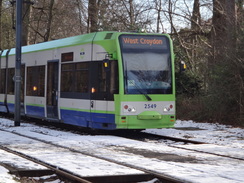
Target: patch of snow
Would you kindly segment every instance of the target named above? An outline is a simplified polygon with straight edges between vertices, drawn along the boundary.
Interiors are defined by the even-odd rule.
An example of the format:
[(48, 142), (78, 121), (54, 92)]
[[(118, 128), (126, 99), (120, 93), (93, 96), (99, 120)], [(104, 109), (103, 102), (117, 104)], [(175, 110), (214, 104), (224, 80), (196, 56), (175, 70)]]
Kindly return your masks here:
[[(187, 150), (191, 149), (208, 152), (216, 152), (227, 156), (231, 151), (231, 155), (237, 157), (243, 157), (244, 141), (244, 129), (223, 125), (206, 123), (196, 123), (192, 121), (183, 121), (177, 120), (174, 129), (151, 129), (145, 130), (145, 132), (191, 139), (211, 143), (202, 145), (183, 145), (179, 143), (175, 143), (169, 147), (165, 142), (159, 143), (141, 142), (124, 138), (107, 135), (99, 135), (95, 136), (85, 135), (79, 135), (68, 132), (59, 131), (24, 123), (19, 127), (14, 127), (14, 122), (10, 120), (0, 119), (0, 128), (10, 132), (14, 132), (28, 136), (33, 136), (40, 139), (79, 151), (84, 152), (84, 155), (78, 154), (75, 157), (75, 152), (71, 157), (71, 152), (60, 148), (53, 151), (52, 147), (44, 149), (44, 144), (40, 142), (23, 137), (18, 136), (4, 131), (0, 131), (0, 144), (8, 147), (28, 154), (49, 163), (58, 163), (54, 160), (61, 159), (59, 165), (80, 174), (87, 176), (101, 175), (105, 173), (116, 174), (129, 173), (127, 172), (138, 173), (142, 173), (119, 165), (109, 164), (103, 160), (98, 160), (85, 155), (86, 153), (90, 153), (96, 156), (100, 156), (117, 162), (130, 164), (134, 166), (142, 167), (149, 170), (170, 175), (190, 181), (195, 182), (217, 182), (239, 183), (244, 180), (244, 176), (243, 172), (244, 166), (243, 161)], [(14, 161), (10, 163), (18, 164), (18, 160), (14, 158), (9, 155), (1, 157), (5, 153), (0, 151), (0, 157), (0, 162)], [(7, 182), (13, 177), (4, 169), (0, 169), (1, 178)], [(168, 155), (176, 158), (165, 160), (166, 155)], [(172, 146), (186, 148), (188, 149), (177, 149)], [(149, 157), (151, 152), (155, 157)], [(31, 168), (30, 163), (25, 164)], [(17, 166), (24, 166), (22, 163)], [(183, 161), (184, 157), (187, 160)]]
[(18, 182), (14, 180), (14, 176), (13, 176), (8, 173), (9, 171), (5, 168), (1, 166), (0, 167), (0, 183), (18, 183)]
[(175, 128), (165, 129), (149, 129), (145, 130), (145, 132), (150, 133), (175, 137), (188, 139), (193, 140), (220, 145), (239, 148), (244, 148), (244, 129), (240, 128), (235, 128), (231, 126), (211, 123), (197, 123), (190, 120), (191, 121), (185, 121), (177, 120), (175, 124)]

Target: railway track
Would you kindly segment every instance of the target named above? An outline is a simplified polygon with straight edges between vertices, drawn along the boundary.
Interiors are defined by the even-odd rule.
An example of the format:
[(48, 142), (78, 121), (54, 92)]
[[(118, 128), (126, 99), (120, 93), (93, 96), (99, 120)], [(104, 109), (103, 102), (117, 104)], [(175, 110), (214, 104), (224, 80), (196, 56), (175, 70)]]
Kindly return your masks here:
[[(129, 138), (135, 140), (145, 141), (149, 142), (152, 141), (153, 142), (157, 141), (159, 142), (164, 140), (168, 140), (176, 142), (182, 142), (184, 144), (207, 144), (203, 142), (186, 139), (185, 139), (174, 137), (162, 135), (153, 134), (139, 131), (134, 131), (124, 130), (126, 131), (116, 132), (107, 132), (114, 135), (126, 138)], [(104, 133), (106, 133), (105, 131)]]
[[(180, 138), (162, 135), (154, 134), (143, 132), (136, 130), (118, 130), (114, 131), (102, 130), (96, 130), (79, 127), (76, 126), (59, 123), (51, 122), (47, 123), (43, 120), (33, 119), (37, 122), (35, 124), (39, 125), (43, 127), (44, 126), (50, 128), (52, 128), (63, 131), (67, 131), (78, 134), (83, 135), (112, 135), (116, 136), (144, 142), (159, 142), (159, 143), (164, 141), (167, 140), (175, 142), (180, 142), (185, 145), (189, 144), (198, 145), (205, 145), (209, 143), (193, 140)], [(182, 146), (176, 145), (173, 143), (169, 143), (168, 146), (180, 149), (190, 150), (192, 151), (214, 155), (230, 158), (238, 160), (244, 160), (244, 158), (242, 157), (237, 157), (234, 155), (227, 155), (216, 152), (210, 152), (199, 150), (195, 148), (189, 148), (186, 146)], [(24, 122), (33, 124), (34, 123), (29, 120), (29, 118), (24, 118), (23, 120)], [(8, 117), (9, 119), (13, 119), (12, 115), (7, 115), (3, 113), (4, 117)]]
[[(73, 174), (73, 173), (63, 169), (59, 167), (55, 167), (55, 166), (38, 159), (27, 155), (27, 154), (22, 153), (3, 146), (1, 144), (0, 149), (1, 149), (5, 151), (13, 154), (36, 163), (45, 167), (50, 171), (57, 174), (67, 178), (69, 180), (81, 182), (86, 183), (90, 183), (90, 182), (78, 176)], [(16, 171), (17, 175), (18, 174), (17, 172), (19, 171)], [(27, 175), (28, 175), (28, 173), (24, 174)]]
[(43, 174), (48, 175), (56, 174), (57, 176), (61, 178), (63, 182), (82, 183), (107, 183), (111, 182), (112, 183), (127, 182), (148, 181), (154, 179), (153, 175), (145, 174), (135, 174), (125, 175), (105, 176), (83, 177), (60, 167), (53, 165), (41, 160), (28, 155), (17, 151), (12, 150), (9, 148), (2, 146), (0, 146), (0, 150), (1, 149), (9, 153), (11, 153), (27, 160), (31, 161), (35, 163), (43, 166), (47, 168), (48, 169), (42, 170), (15, 170), (9, 171), (12, 173), (22, 177), (24, 176), (26, 177), (30, 177), (39, 176)]
[[(228, 155), (222, 154), (219, 152), (215, 152), (211, 151), (211, 152), (206, 151), (197, 149), (197, 145), (210, 145), (218, 147), (228, 148), (229, 147), (219, 146), (203, 142), (193, 140), (185, 139), (180, 138), (154, 134), (143, 132), (134, 132), (133, 134), (123, 133), (115, 133), (111, 132), (115, 135), (122, 137), (145, 142), (151, 142), (155, 143), (155, 141), (160, 142), (166, 140), (174, 141), (175, 142), (181, 142), (185, 145), (175, 145), (174, 143), (168, 144), (168, 146), (176, 148), (181, 149), (189, 150), (201, 153), (204, 153), (218, 156), (223, 157), (239, 160), (244, 161), (244, 157), (236, 157), (235, 154), (231, 155)], [(195, 148), (192, 148), (192, 146), (188, 147), (187, 144), (192, 145), (190, 144), (195, 145)]]
[[(103, 175), (89, 177), (90, 179), (85, 179), (88, 177), (81, 176), (78, 178), (83, 178), (87, 181), (95, 182), (101, 180), (100, 182), (104, 182), (108, 181), (115, 182), (115, 180), (122, 182), (136, 182), (142, 179), (146, 180), (155, 178), (164, 182), (191, 182), (191, 179), (187, 179), (171, 176), (171, 173), (166, 171), (167, 173), (158, 169), (149, 168), (144, 165), (138, 165), (131, 161), (117, 159), (117, 157), (124, 156), (124, 154), (129, 153), (128, 158), (133, 158), (134, 155), (149, 158), (161, 160), (160, 166), (171, 166), (170, 164), (176, 162), (192, 162), (195, 168), (195, 163), (202, 163), (198, 159), (193, 156), (199, 157), (203, 156), (210, 157), (213, 159), (219, 159), (218, 156), (224, 161), (236, 162), (237, 164), (242, 163), (244, 159), (243, 154), (241, 157), (235, 156), (235, 151), (229, 151), (231, 155), (222, 154), (216, 151), (203, 151), (197, 147), (213, 145), (195, 141), (187, 141), (184, 138), (184, 142), (177, 138), (170, 138), (171, 141), (182, 142), (177, 144), (173, 143), (170, 145), (163, 145), (160, 151), (153, 148), (164, 143), (160, 142), (166, 139), (160, 135), (149, 134), (140, 132), (124, 131), (117, 133), (109, 131), (97, 131), (73, 128), (63, 129), (64, 126), (60, 127), (59, 123), (60, 128), (53, 126), (45, 126), (51, 129), (55, 134), (57, 131), (61, 134), (60, 139), (67, 140), (61, 136), (67, 133), (74, 134), (77, 138), (76, 145), (83, 144), (79, 139), (87, 136), (93, 139), (99, 139), (100, 136), (104, 137), (108, 136), (113, 141), (116, 135), (115, 140), (122, 140), (121, 145), (112, 144), (114, 142), (104, 143), (96, 140), (93, 142), (99, 144), (98, 149), (92, 150), (85, 147), (83, 148), (63, 145), (62, 143), (56, 144), (56, 141), (39, 139), (38, 133), (44, 136), (53, 136), (52, 132), (46, 133), (46, 128), (42, 125), (39, 127), (35, 127), (32, 129), (26, 129), (26, 130), (37, 133), (36, 139), (27, 134), (21, 132), (18, 128), (6, 127), (4, 131), (13, 133), (17, 135), (35, 140), (64, 149), (72, 153), (76, 153), (100, 159), (129, 168), (143, 172), (139, 175), (131, 175), (111, 176)], [(123, 139), (132, 139), (134, 143), (136, 141), (140, 141), (144, 144), (151, 144), (152, 150), (148, 150), (142, 146), (134, 147), (131, 148), (129, 144), (130, 140), (123, 143)], [(182, 151), (187, 150), (187, 155), (180, 156), (171, 154), (171, 151)], [(112, 157), (106, 155), (111, 154), (111, 156), (114, 152), (119, 153)], [(169, 151), (165, 150), (168, 146), (173, 148)], [(196, 169), (194, 168), (191, 170), (185, 170), (194, 172)], [(28, 124), (23, 124), (23, 126), (33, 126)], [(168, 165), (164, 165), (165, 162), (170, 162)], [(172, 170), (173, 167), (166, 167)], [(194, 155), (188, 156), (189, 153)], [(41, 128), (41, 130), (34, 130)], [(125, 179), (129, 181), (122, 181)], [(214, 162), (215, 160), (209, 160)], [(55, 169), (58, 166), (54, 166)], [(134, 135), (127, 135), (132, 134)]]
[(133, 182), (148, 181), (156, 178), (157, 179), (163, 182), (167, 181), (171, 183), (188, 182), (184, 180), (181, 180), (172, 176), (160, 173), (154, 172), (138, 166), (120, 162), (104, 157), (85, 152), (70, 148), (50, 142), (33, 137), (32, 137), (15, 132), (11, 132), (4, 130), (0, 129), (0, 131), (8, 133), (10, 133), (36, 141), (50, 145), (55, 147), (64, 149), (70, 151), (70, 153), (77, 153), (95, 158), (102, 160), (104, 160), (110, 163), (114, 163), (125, 167), (137, 170), (143, 172), (140, 174), (136, 174), (108, 176), (104, 176), (84, 177), (76, 174), (66, 169), (46, 162), (34, 157), (16, 150), (14, 150), (3, 145), (0, 145), (0, 149), (16, 155), (36, 163), (41, 165), (45, 167), (50, 171), (62, 177), (65, 177), (66, 180), (69, 180), (73, 182), (80, 182), (84, 183), (95, 182), (101, 183), (100, 182), (106, 183), (104, 182), (111, 182), (115, 183), (124, 182)]
[[(84, 135), (113, 135), (131, 139), (136, 140), (144, 141), (148, 140), (151, 141), (170, 140), (176, 142), (181, 142), (185, 144), (207, 144), (202, 142), (192, 140), (179, 138), (154, 134), (151, 134), (135, 130), (117, 130), (113, 131), (105, 130), (96, 130), (79, 127), (71, 125), (63, 124), (64, 123), (47, 122), (42, 120), (34, 119), (36, 125), (45, 126), (49, 128), (53, 128), (58, 130), (67, 131), (65, 130), (70, 131), (73, 133)], [(0, 113), (0, 115), (7, 119), (14, 120), (13, 116), (8, 114), (8, 115), (4, 113)], [(31, 122), (32, 118), (23, 118), (23, 122), (33, 124), (33, 122)]]

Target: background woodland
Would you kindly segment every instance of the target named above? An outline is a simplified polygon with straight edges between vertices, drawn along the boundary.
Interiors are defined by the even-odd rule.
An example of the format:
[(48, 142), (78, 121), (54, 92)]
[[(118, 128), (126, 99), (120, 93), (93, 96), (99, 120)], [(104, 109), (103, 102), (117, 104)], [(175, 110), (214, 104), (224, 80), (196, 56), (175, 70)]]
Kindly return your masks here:
[[(173, 40), (176, 59), (177, 105), (177, 118), (182, 119), (191, 119), (197, 121), (210, 121), (240, 126), (244, 126), (244, 0), (67, 0), (25, 0), (23, 6), (23, 28), (22, 45), (28, 45), (97, 31), (136, 31), (144, 29), (148, 32), (166, 33), (170, 34)], [(15, 1), (11, 0), (0, 0), (0, 50), (15, 47)], [(179, 61), (185, 61), (187, 65), (187, 70), (183, 73), (179, 72)]]

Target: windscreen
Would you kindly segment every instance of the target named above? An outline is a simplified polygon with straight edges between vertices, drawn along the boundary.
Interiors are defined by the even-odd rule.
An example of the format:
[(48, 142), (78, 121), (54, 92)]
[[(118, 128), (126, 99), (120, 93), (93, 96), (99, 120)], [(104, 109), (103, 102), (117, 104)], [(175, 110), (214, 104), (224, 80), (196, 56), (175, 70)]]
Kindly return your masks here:
[(160, 35), (121, 35), (119, 38), (124, 68), (125, 94), (172, 94), (172, 81), (171, 60), (170, 53), (169, 40), (166, 36)]

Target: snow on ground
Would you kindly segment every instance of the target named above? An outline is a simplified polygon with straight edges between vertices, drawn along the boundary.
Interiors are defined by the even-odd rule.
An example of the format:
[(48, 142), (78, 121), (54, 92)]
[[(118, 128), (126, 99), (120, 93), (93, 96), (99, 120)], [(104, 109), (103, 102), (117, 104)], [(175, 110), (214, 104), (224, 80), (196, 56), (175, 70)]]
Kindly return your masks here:
[[(32, 162), (17, 156), (2, 150), (0, 150), (0, 166), (2, 162), (2, 164), (6, 164), (10, 165), (14, 167), (15, 165), (18, 167), (22, 167), (22, 168), (27, 170), (29, 169), (33, 170), (37, 170), (46, 169), (46, 168), (40, 165), (36, 164)], [(7, 169), (1, 166), (0, 167), (0, 183), (16, 183), (15, 179), (14, 181), (14, 175), (9, 174)], [(1, 139), (1, 145), (3, 140), (4, 139)], [(2, 133), (1, 131), (0, 133)]]
[(5, 168), (0, 166), (0, 183), (15, 183), (17, 182), (13, 179), (14, 177), (7, 172), (9, 171)]
[(238, 148), (244, 148), (244, 129), (239, 128), (235, 128), (231, 126), (224, 125), (211, 123), (198, 123), (191, 121), (185, 121), (177, 120), (174, 129), (152, 129), (144, 130), (149, 133), (150, 133), (176, 137), (199, 141), (207, 143), (209, 143), (221, 145)]
[[(122, 162), (126, 162), (135, 165), (139, 165), (145, 168), (149, 167), (153, 170), (170, 174), (172, 173), (179, 177), (183, 176), (187, 180), (191, 180), (194, 182), (242, 182), (244, 179), (243, 169), (244, 169), (243, 161), (233, 160), (229, 161), (228, 158), (217, 157), (212, 155), (205, 155), (196, 153), (182, 149), (176, 150), (172, 147), (167, 146), (164, 142), (160, 143), (150, 143), (140, 142), (119, 137), (104, 136), (83, 136), (66, 132), (57, 131), (29, 124), (22, 123), (20, 127), (14, 127), (12, 120), (0, 119), (0, 129), (17, 132), (29, 136), (34, 136), (39, 139), (41, 139), (85, 152), (91, 152), (95, 155), (104, 157)], [(146, 132), (172, 136), (188, 138), (192, 140), (197, 140), (210, 143), (210, 145), (199, 146), (193, 145), (187, 145), (173, 144), (176, 146), (202, 150), (210, 151), (214, 148), (221, 153), (229, 153), (230, 149), (237, 154), (233, 154), (243, 158), (244, 140), (244, 129), (236, 128), (229, 126), (205, 123), (196, 123), (192, 121), (183, 121), (177, 120), (175, 129), (154, 129), (146, 130)], [(0, 131), (0, 145), (8, 145), (15, 142), (26, 144), (29, 140), (19, 139), (15, 139), (13, 135), (9, 135)], [(12, 176), (8, 173), (6, 169), (0, 166), (0, 183), (13, 181)], [(30, 153), (36, 157), (46, 159), (45, 154), (35, 153), (37, 146), (31, 147), (22, 151)], [(0, 152), (0, 163), (10, 161), (17, 165), (16, 158), (6, 158), (10, 155), (3, 155), (4, 153)], [(169, 161), (160, 161), (160, 156), (164, 156), (169, 155)], [(186, 162), (182, 162), (177, 159), (182, 157), (186, 157)], [(74, 162), (70, 161), (69, 169), (74, 168)], [(88, 170), (94, 169), (94, 164), (91, 163), (91, 167), (84, 167)], [(23, 163), (29, 167), (34, 166), (29, 163)], [(136, 152), (137, 156), (131, 155), (131, 151)], [(12, 148), (19, 148), (15, 145), (12, 145)], [(194, 162), (196, 158), (199, 162)], [(76, 170), (81, 168), (76, 166)], [(178, 161), (170, 161), (174, 159)], [(154, 157), (149, 157), (149, 154)], [(97, 171), (90, 171), (89, 173)], [(224, 147), (218, 145), (224, 145)], [(217, 144), (217, 146), (212, 144)]]

